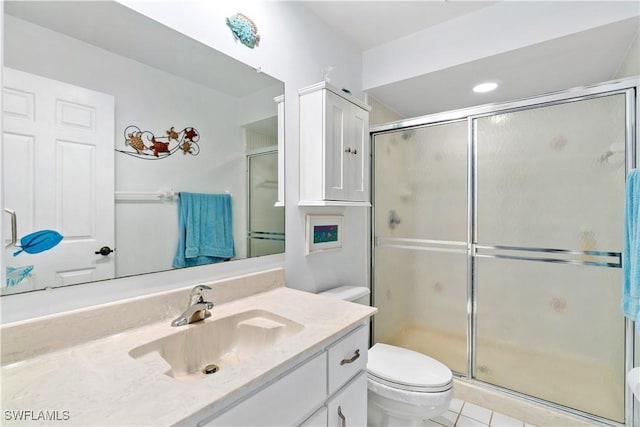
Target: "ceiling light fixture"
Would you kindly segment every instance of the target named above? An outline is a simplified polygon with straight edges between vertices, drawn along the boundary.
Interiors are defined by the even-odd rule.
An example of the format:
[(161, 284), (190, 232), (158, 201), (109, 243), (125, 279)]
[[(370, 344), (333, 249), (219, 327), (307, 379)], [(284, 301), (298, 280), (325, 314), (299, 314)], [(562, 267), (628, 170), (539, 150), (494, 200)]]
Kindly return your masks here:
[(473, 87), (473, 91), (477, 93), (482, 93), (489, 92), (495, 90), (498, 86), (498, 84), (494, 82), (486, 82), (477, 85)]

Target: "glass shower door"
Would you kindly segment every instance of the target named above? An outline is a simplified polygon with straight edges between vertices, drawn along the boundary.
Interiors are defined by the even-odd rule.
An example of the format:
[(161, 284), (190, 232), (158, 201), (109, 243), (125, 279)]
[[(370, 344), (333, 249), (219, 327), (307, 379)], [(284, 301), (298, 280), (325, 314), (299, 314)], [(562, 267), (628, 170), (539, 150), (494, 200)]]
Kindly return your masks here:
[(280, 207), (273, 207), (278, 197), (278, 177), (277, 150), (256, 154), (248, 155), (248, 200), (248, 257), (262, 256), (284, 252), (285, 246), (285, 226), (284, 209)]
[(473, 261), (476, 305), (474, 378), (619, 422), (624, 422), (624, 319), (620, 310), (621, 282), (620, 254), (623, 244), (623, 220), (625, 169), (624, 143), (626, 130), (625, 93), (620, 93), (477, 118), (473, 122), (475, 157), (476, 211)]
[(418, 351), (436, 358), (457, 372), (467, 373), (467, 233), (467, 169), (468, 133), (466, 120), (374, 135), (373, 141), (374, 163), (375, 244), (374, 253), (373, 291), (374, 304), (379, 309), (374, 324), (374, 340)]

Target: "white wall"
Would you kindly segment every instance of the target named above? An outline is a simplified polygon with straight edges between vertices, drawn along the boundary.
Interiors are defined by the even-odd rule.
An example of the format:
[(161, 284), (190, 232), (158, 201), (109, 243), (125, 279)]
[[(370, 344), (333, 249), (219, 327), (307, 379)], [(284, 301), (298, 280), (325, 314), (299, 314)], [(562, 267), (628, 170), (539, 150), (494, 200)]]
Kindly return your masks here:
[(624, 78), (629, 77), (636, 76), (640, 75), (640, 29), (628, 48), (627, 53), (624, 60), (616, 73), (615, 78)]
[(573, 1), (541, 2), (503, 1), (477, 11), (426, 29), (368, 50), (363, 53), (363, 89), (370, 89), (506, 52), (615, 22), (638, 15), (638, 2), (615, 2), (601, 1), (581, 2), (578, 8)]
[(369, 121), (370, 127), (372, 127), (386, 123), (403, 119), (405, 117), (393, 110), (375, 97), (367, 93), (366, 98), (366, 103), (372, 107), (370, 112)]
[[(147, 1), (121, 0), (120, 2), (198, 40), (285, 82), (285, 132), (286, 194), (286, 286), (315, 292), (337, 284), (368, 284), (367, 208), (299, 208), (298, 173), (299, 169), (298, 89), (321, 81), (323, 67), (333, 65), (332, 84), (350, 89), (353, 94), (361, 98), (361, 58), (359, 52), (349, 45), (302, 6), (293, 2), (273, 2)], [(308, 257), (304, 255), (304, 228), (305, 214), (310, 212), (344, 213), (345, 240), (342, 251), (318, 254)], [(241, 11), (254, 21), (261, 37), (260, 46), (253, 50), (235, 42), (225, 23), (225, 18)]]

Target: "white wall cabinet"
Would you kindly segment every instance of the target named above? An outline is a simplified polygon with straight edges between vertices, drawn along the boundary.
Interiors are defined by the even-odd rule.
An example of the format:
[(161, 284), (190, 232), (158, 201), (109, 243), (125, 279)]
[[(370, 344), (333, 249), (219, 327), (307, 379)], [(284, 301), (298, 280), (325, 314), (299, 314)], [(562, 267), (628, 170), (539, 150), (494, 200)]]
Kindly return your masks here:
[(250, 393), (247, 397), (228, 408), (206, 417), (196, 424), (200, 427), (229, 426), (287, 426), (324, 427), (329, 426), (346, 427), (366, 426), (367, 404), (366, 368), (368, 344), (368, 326), (364, 324), (342, 336), (302, 363), (296, 365), (273, 381)]
[(318, 84), (299, 90), (300, 105), (300, 205), (305, 206), (355, 205), (369, 206), (369, 118), (370, 107), (356, 98), (323, 82)]

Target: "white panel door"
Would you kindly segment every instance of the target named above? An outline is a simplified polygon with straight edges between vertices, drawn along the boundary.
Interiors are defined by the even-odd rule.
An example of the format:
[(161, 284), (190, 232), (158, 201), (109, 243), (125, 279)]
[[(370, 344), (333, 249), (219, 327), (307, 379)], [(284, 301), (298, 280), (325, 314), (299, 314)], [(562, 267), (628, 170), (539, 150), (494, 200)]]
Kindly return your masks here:
[[(34, 266), (30, 277), (10, 289), (3, 283), (3, 294), (110, 278), (114, 277), (114, 256), (95, 254), (102, 246), (114, 247), (114, 100), (112, 96), (12, 69), (5, 68), (3, 87), (3, 168), (4, 207), (15, 210), (17, 215), (18, 239), (37, 230), (50, 229), (59, 232), (64, 238), (60, 244), (52, 249), (38, 254), (22, 253), (14, 257), (15, 247), (4, 250), (5, 265), (15, 267)], [(3, 237), (6, 244), (10, 236), (9, 221), (4, 221)]]

